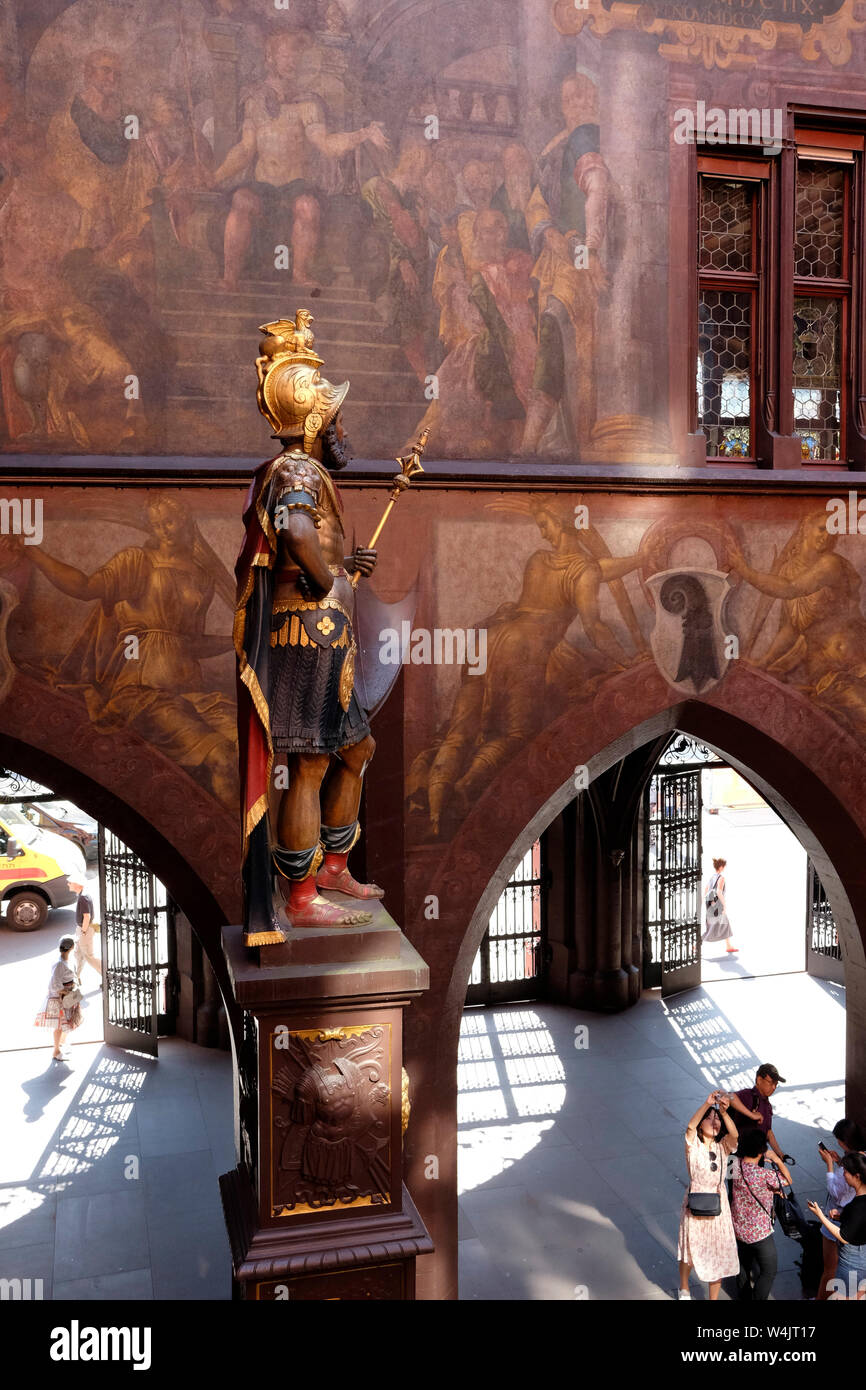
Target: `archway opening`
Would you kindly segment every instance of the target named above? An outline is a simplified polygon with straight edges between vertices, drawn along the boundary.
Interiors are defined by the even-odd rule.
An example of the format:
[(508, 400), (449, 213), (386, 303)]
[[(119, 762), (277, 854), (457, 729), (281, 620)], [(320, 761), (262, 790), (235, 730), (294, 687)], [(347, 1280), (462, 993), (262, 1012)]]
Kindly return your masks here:
[[(15, 1268), (43, 1298), (226, 1298), (230, 1296), (230, 1261), (217, 1175), (234, 1165), (234, 1098), (227, 1025), (219, 1030), (219, 988), (188, 920), (149, 868), (118, 836), (54, 791), (47, 766), (39, 784), (5, 768), (0, 784), (0, 891), (7, 898), (0, 924), (0, 1082), (7, 1100), (4, 1116), (5, 1149), (0, 1164), (0, 1244), (15, 1254)], [(49, 1010), (58, 965), (71, 967), (83, 997), (62, 1015), (69, 1027), (56, 1034), (60, 1016)], [(77, 937), (64, 961), (57, 949), (63, 936)], [(87, 918), (102, 922), (98, 937), (87, 939)]]
[[(812, 977), (803, 969), (777, 979), (741, 979), (734, 985), (712, 981), (664, 1000), (640, 980), (632, 997), (612, 1001), (608, 977), (617, 974), (621, 990), (642, 971), (645, 936), (643, 826), (644, 797), (658, 759), (677, 729), (712, 745), (723, 764), (756, 790), (783, 832), (796, 835), (799, 855), (814, 865), (838, 930), (838, 954), (852, 965), (855, 983), (863, 970), (863, 946), (852, 903), (863, 887), (854, 862), (864, 843), (833, 798), (796, 784), (809, 776), (784, 749), (730, 716), (691, 705), (641, 727), (592, 762), (595, 795), (582, 794), (599, 842), (591, 888), (605, 900), (581, 940), (561, 941), (558, 1001), (475, 1009), (465, 1017), (459, 1047), (458, 1156), (464, 1238), (461, 1242), (461, 1297), (573, 1297), (582, 1284), (564, 1230), (596, 1252), (582, 1272), (592, 1297), (670, 1297), (676, 1282), (676, 1223), (683, 1190), (682, 1131), (703, 1087), (745, 1088), (761, 1062), (775, 1061), (794, 1084), (782, 1088), (777, 1110), (783, 1142), (796, 1159), (798, 1196), (826, 1197), (817, 1144), (866, 1091), (849, 1025), (847, 1099), (845, 991), (839, 984)], [(520, 833), (480, 902), (465, 946), (477, 945), (510, 873), (534, 842), (556, 833), (563, 816), (574, 831), (575, 786), (567, 782)], [(804, 1288), (791, 1251), (775, 1297), (802, 1298)], [(625, 874), (616, 892), (597, 869), (614, 851)], [(816, 1021), (823, 1046), (804, 1049), (799, 1023), (805, 1013)], [(531, 1205), (544, 1209), (534, 1238), (528, 1212)], [(641, 1150), (647, 1154), (647, 1182), (639, 1180)], [(602, 929), (613, 913), (619, 914), (615, 933)], [(805, 891), (800, 939), (806, 947)], [(558, 905), (564, 896), (554, 882), (549, 889)], [(515, 1201), (527, 1215), (513, 1216)], [(610, 952), (612, 934), (621, 953)], [(512, 1201), (511, 1218), (501, 1204)]]
[[(15, 774), (31, 785), (49, 788), (59, 800), (78, 809), (80, 819), (106, 828), (143, 864), (163, 888), (188, 925), (194, 939), (191, 950), (204, 955), (217, 987), (212, 996), (214, 1011), (223, 1007), (228, 1020), (233, 1045), (237, 1034), (238, 1020), (219, 937), (226, 918), (224, 910), (185, 853), (183, 847), (173, 843), (134, 805), (140, 789), (134, 777), (130, 784), (130, 800), (124, 800), (114, 791), (57, 756), (0, 731), (0, 768), (13, 769)], [(180, 791), (172, 783), (178, 772), (164, 759), (166, 772), (165, 795), (170, 798)], [(201, 810), (197, 803), (203, 795), (193, 787), (190, 802), (190, 821), (199, 821)], [(189, 793), (191, 787), (184, 785), (184, 793)], [(111, 754), (116, 762), (116, 749)]]

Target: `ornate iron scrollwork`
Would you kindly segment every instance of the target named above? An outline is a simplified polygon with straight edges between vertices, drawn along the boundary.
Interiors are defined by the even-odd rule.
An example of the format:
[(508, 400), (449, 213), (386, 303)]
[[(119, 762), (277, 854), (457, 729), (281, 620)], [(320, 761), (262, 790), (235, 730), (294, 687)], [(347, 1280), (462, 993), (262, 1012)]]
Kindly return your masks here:
[(0, 768), (0, 803), (18, 802), (45, 799), (49, 800), (54, 799), (56, 795), (52, 790), (16, 771), (5, 768)]
[(715, 751), (691, 737), (677, 732), (658, 761), (658, 766), (686, 766), (692, 764), (722, 765), (722, 759)]

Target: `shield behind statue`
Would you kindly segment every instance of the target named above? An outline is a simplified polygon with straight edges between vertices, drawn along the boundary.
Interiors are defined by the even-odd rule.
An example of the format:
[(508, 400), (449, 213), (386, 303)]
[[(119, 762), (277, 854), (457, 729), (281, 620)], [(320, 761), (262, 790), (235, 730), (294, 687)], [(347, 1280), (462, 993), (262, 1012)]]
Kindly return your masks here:
[[(362, 708), (371, 718), (386, 700), (402, 668), (403, 658), (409, 644), (412, 623), (417, 606), (417, 584), (399, 601), (389, 604), (379, 599), (363, 580), (357, 589), (355, 600), (354, 629), (358, 652), (355, 664), (355, 692)], [(395, 634), (400, 656), (400, 662), (382, 660), (385, 639), (381, 635), (389, 630)]]
[(724, 610), (731, 583), (728, 575), (720, 571), (698, 569), (661, 571), (646, 581), (654, 599), (656, 619), (650, 638), (652, 652), (660, 671), (670, 685), (689, 694), (700, 694), (717, 685), (726, 673), (729, 659), (726, 649), (727, 635), (724, 624)]

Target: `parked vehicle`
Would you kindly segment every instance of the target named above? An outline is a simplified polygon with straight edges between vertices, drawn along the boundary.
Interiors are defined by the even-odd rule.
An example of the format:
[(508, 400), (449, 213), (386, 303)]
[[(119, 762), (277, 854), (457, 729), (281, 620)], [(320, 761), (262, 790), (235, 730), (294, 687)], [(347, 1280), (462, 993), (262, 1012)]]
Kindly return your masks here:
[(0, 899), (6, 906), (6, 925), (17, 931), (31, 931), (43, 926), (50, 908), (69, 906), (77, 900), (68, 885), (67, 877), (85, 882), (85, 859), (80, 849), (66, 837), (35, 825), (14, 806), (0, 806)]
[(60, 835), (72, 841), (80, 849), (86, 860), (90, 860), (96, 857), (98, 839), (96, 822), (91, 822), (93, 829), (89, 828), (81, 819), (69, 817), (67, 803), (59, 802), (33, 803), (22, 810), (24, 815), (43, 829)]

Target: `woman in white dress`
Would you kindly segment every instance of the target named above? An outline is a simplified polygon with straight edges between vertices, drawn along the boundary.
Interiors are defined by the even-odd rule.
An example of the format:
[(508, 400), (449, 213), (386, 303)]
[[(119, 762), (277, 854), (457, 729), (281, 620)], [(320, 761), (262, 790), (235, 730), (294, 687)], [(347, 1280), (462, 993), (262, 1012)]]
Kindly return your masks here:
[[(685, 1135), (685, 1147), (689, 1178), (689, 1189), (684, 1197), (679, 1230), (678, 1251), (680, 1281), (679, 1300), (690, 1299), (689, 1278), (691, 1271), (709, 1286), (709, 1298), (717, 1301), (722, 1279), (739, 1274), (739, 1258), (725, 1180), (728, 1157), (737, 1147), (738, 1134), (729, 1114), (729, 1098), (724, 1092), (713, 1091), (688, 1123)], [(689, 1210), (689, 1196), (693, 1194), (718, 1194), (718, 1213), (714, 1215), (698, 1215)]]
[(739, 949), (732, 945), (732, 929), (727, 913), (725, 898), (725, 881), (722, 871), (726, 865), (725, 858), (713, 858), (714, 872), (708, 882), (705, 894), (705, 927), (702, 937), (702, 942), (707, 943), (727, 941), (726, 949), (728, 953), (735, 953)]
[[(75, 946), (75, 939), (70, 936), (63, 936), (58, 944), (59, 958), (52, 968), (47, 997), (35, 1021), (35, 1026), (51, 1029), (53, 1033), (54, 1050), (52, 1056), (53, 1061), (63, 1061), (61, 1046), (63, 1034), (77, 1028), (82, 1023), (81, 996), (79, 982), (69, 962), (69, 957)], [(77, 991), (77, 997), (70, 995), (70, 991)]]

